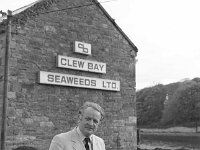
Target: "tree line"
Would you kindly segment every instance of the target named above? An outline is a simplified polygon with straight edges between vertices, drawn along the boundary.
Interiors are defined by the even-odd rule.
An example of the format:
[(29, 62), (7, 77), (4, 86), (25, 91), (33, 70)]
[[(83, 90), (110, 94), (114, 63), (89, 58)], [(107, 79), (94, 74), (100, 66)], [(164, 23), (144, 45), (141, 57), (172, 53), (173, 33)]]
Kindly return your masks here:
[(200, 78), (195, 78), (191, 80), (187, 80), (180, 82), (173, 83), (166, 85), (160, 84), (142, 89), (136, 92), (137, 108), (137, 119), (138, 127), (162, 127), (182, 125), (183, 126), (197, 127), (200, 120)]

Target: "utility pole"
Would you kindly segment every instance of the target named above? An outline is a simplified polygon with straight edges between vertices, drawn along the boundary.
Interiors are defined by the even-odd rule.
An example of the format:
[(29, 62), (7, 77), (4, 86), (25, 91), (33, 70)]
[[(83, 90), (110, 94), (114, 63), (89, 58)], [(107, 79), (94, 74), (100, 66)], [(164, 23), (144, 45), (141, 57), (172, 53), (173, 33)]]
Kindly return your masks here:
[[(2, 119), (1, 123), (2, 121), (1, 130), (1, 150), (5, 150), (6, 133), (7, 119), (7, 108), (8, 96), (7, 98), (8, 92), (8, 83), (9, 67), (9, 63), (8, 65), (9, 59), (10, 44), (11, 38), (11, 22), (12, 12), (8, 10), (7, 18), (6, 35), (6, 42), (5, 55), (4, 72), (4, 79), (3, 96), (2, 113)], [(1, 13), (3, 16), (2, 10)]]

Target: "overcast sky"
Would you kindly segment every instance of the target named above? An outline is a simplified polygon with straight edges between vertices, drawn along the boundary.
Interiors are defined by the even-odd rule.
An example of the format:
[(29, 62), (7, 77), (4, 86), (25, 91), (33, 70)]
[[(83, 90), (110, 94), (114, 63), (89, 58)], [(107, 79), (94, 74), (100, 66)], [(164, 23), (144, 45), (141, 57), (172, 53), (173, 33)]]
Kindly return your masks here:
[[(200, 8), (199, 10), (200, 0), (99, 0), (99, 2), (107, 2), (102, 4), (103, 6), (125, 33), (138, 48), (136, 70), (136, 86), (138, 90), (145, 87), (152, 86), (159, 83), (166, 84), (179, 81), (186, 78), (200, 77)], [(8, 9), (13, 10), (36, 1), (37, 0), (0, 0), (0, 10), (7, 11)]]

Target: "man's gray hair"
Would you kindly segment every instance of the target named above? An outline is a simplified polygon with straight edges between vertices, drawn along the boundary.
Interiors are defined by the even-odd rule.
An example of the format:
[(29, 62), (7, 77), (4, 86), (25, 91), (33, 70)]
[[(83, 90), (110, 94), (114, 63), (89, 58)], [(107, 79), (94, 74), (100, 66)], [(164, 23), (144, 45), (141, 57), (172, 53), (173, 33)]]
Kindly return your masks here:
[(99, 113), (100, 111), (101, 116), (101, 120), (104, 118), (105, 114), (104, 110), (101, 106), (96, 103), (92, 102), (88, 102), (88, 101), (84, 103), (82, 107), (80, 107), (79, 112), (79, 114), (83, 114), (85, 109), (87, 109), (89, 107), (93, 108), (93, 109), (98, 111)]

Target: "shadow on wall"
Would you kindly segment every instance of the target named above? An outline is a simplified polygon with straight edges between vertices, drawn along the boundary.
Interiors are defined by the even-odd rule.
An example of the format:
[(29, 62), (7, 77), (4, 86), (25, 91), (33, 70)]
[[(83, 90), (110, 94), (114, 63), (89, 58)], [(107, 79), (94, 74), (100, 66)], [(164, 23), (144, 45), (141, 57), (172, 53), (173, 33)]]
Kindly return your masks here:
[(14, 150), (37, 150), (37, 148), (26, 146), (22, 146), (18, 147), (13, 149)]

